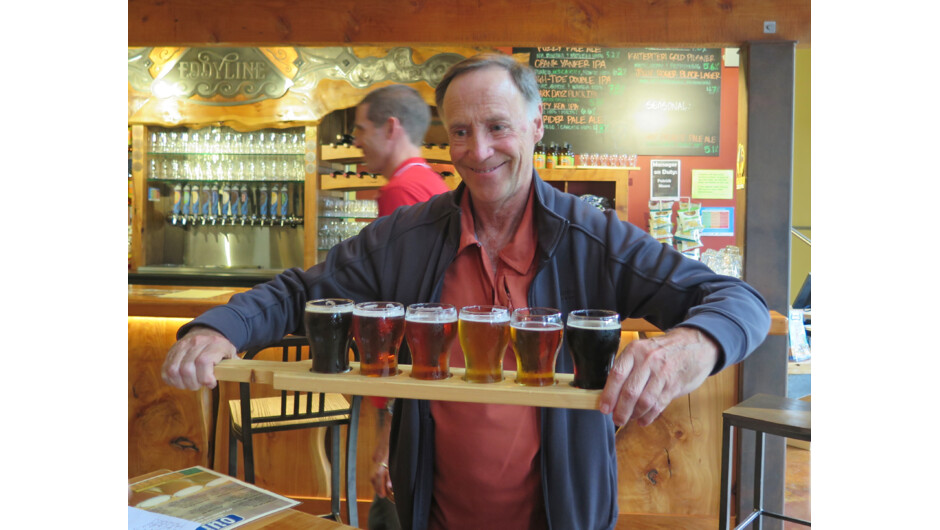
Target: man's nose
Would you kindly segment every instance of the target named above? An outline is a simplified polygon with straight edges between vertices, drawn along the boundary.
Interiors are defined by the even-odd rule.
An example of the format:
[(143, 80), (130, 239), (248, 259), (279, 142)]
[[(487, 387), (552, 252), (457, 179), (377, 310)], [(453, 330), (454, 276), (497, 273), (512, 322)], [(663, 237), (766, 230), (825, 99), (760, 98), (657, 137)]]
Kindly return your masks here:
[(477, 160), (484, 160), (490, 157), (493, 153), (491, 137), (484, 132), (475, 132), (469, 135), (468, 144), (468, 149), (472, 156)]

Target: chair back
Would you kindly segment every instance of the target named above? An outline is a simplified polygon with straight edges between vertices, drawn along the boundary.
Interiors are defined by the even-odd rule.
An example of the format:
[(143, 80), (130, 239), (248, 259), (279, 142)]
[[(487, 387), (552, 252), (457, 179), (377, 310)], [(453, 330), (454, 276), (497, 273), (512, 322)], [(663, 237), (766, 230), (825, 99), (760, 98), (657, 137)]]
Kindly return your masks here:
[[(261, 410), (256, 410), (252, 413), (250, 405), (251, 397), (250, 393), (251, 383), (239, 383), (241, 410), (241, 418), (244, 426), (256, 433), (265, 432), (269, 429), (278, 431), (309, 427), (311, 419), (318, 419), (317, 424), (321, 426), (337, 425), (349, 423), (350, 404), (340, 395), (334, 394), (293, 391), (280, 391), (280, 398), (275, 405), (272, 401)], [(262, 351), (273, 348), (281, 348), (281, 362), (291, 362), (310, 361), (310, 354), (308, 342), (305, 336), (288, 335), (276, 343), (249, 350), (244, 355), (245, 360), (253, 359)], [(250, 428), (244, 420), (250, 417)]]

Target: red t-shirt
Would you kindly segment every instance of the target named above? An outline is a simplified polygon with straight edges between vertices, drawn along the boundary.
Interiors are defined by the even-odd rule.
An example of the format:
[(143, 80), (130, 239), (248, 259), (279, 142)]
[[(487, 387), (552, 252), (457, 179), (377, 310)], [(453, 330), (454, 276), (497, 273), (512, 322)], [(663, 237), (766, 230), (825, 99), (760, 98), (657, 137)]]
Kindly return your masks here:
[[(425, 201), (438, 194), (449, 191), (441, 175), (431, 169), (422, 157), (408, 158), (400, 164), (389, 178), (389, 182), (380, 189), (378, 200), (378, 216), (391, 215), (399, 206), (410, 205)], [(379, 409), (387, 407), (388, 398), (369, 396), (370, 401)]]
[(423, 158), (415, 157), (404, 161), (389, 178), (388, 183), (380, 189), (378, 198), (379, 216), (389, 215), (398, 207), (425, 201), (438, 194), (449, 191), (441, 175), (432, 170)]
[[(536, 407), (432, 401), (431, 410), (435, 425), (434, 490), (429, 523), (429, 529), (471, 529), (488, 528), (538, 529), (547, 527), (541, 489), (540, 436)], [(501, 305), (513, 309), (527, 306), (527, 292), (535, 272), (536, 235), (532, 218), (532, 190), (523, 217), (513, 239), (499, 254), (495, 272), (476, 237), (468, 192), (462, 198), (461, 236), (457, 257), (446, 271), (441, 301), (459, 308), (468, 305)], [(450, 356), (451, 367), (464, 367), (465, 363), (459, 341), (454, 341)], [(515, 371), (516, 363), (512, 348), (508, 346), (503, 369)]]

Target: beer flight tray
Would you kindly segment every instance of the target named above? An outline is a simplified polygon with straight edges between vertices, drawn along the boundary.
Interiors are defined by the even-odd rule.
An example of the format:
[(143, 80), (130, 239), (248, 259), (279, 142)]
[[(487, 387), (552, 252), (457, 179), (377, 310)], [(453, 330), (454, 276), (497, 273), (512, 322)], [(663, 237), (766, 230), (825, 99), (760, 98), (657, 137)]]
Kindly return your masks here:
[(251, 382), (270, 385), (279, 390), (341, 393), (355, 395), (498, 404), (504, 404), (579, 409), (598, 409), (601, 391), (580, 389), (570, 385), (574, 375), (556, 373), (554, 385), (539, 387), (524, 386), (515, 382), (515, 371), (503, 371), (503, 381), (492, 383), (470, 383), (463, 380), (464, 368), (451, 368), (451, 377), (441, 380), (421, 380), (410, 377), (411, 365), (399, 365), (399, 375), (385, 377), (370, 377), (359, 374), (359, 363), (351, 361), (351, 371), (341, 374), (323, 374), (310, 371), (311, 361), (287, 362), (254, 360), (226, 359), (215, 366), (215, 375), (218, 380), (236, 382)]

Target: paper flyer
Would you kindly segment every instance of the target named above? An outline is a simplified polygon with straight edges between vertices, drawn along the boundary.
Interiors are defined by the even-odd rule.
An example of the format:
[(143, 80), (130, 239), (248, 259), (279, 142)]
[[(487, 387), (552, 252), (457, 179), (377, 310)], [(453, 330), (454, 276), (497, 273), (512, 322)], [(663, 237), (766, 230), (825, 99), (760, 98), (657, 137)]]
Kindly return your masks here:
[(130, 485), (131, 493), (129, 506), (182, 519), (200, 524), (197, 530), (213, 530), (223, 528), (233, 528), (273, 513), (299, 504), (299, 502), (276, 494), (200, 466), (196, 466), (150, 478)]

